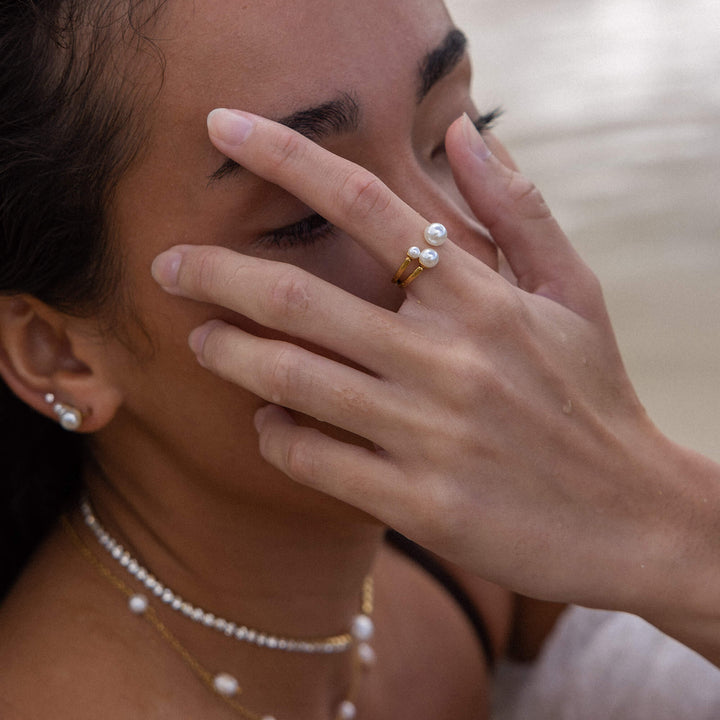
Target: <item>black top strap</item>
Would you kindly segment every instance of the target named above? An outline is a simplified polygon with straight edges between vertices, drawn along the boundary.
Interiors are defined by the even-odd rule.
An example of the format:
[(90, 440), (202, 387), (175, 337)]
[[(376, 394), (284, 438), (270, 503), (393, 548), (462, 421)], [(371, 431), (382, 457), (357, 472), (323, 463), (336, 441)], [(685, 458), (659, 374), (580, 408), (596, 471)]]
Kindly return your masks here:
[(401, 552), (435, 578), (454, 599), (472, 625), (479, 642), (488, 666), (492, 671), (496, 662), (495, 652), (486, 623), (481, 613), (465, 590), (445, 566), (426, 550), (419, 545), (393, 530), (389, 530), (386, 535), (386, 541), (393, 547)]

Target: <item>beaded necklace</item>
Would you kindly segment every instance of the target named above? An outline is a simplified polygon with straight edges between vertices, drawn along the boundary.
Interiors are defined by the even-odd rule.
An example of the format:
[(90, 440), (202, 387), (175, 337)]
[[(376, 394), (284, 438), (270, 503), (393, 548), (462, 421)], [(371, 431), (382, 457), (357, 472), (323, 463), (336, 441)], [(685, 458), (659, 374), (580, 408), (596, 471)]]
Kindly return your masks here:
[[(367, 576), (363, 584), (360, 614), (356, 615), (349, 633), (318, 639), (302, 639), (284, 638), (223, 621), (227, 627), (217, 627), (215, 616), (190, 605), (194, 612), (189, 614), (179, 609), (184, 616), (209, 628), (222, 630), (227, 637), (251, 643), (267, 649), (309, 653), (335, 653), (353, 647), (352, 676), (346, 699), (341, 702), (334, 720), (354, 720), (357, 716), (356, 698), (361, 674), (375, 662), (375, 654), (369, 643), (374, 631), (372, 619), (374, 596), (372, 577)], [(129, 611), (145, 619), (183, 660), (199, 679), (225, 703), (247, 720), (276, 720), (274, 716), (258, 713), (242, 705), (236, 698), (243, 692), (235, 676), (225, 672), (213, 673), (203, 666), (184, 646), (162, 621), (146, 596), (136, 592), (106, 567), (75, 530), (67, 517), (63, 515), (61, 524), (82, 556), (114, 587), (127, 597)], [(164, 593), (171, 593), (174, 598), (178, 597), (131, 557), (107, 532), (96, 518), (87, 500), (81, 506), (83, 518), (103, 546), (120, 564), (168, 607), (175, 609), (170, 601), (164, 599)], [(346, 645), (343, 637), (347, 635), (351, 638)], [(244, 629), (240, 638), (236, 633), (238, 629)], [(228, 632), (228, 627), (234, 627), (233, 632)], [(341, 648), (338, 638), (343, 638)], [(214, 619), (208, 623), (208, 616)]]
[[(110, 535), (98, 520), (88, 500), (84, 499), (81, 503), (80, 508), (85, 523), (93, 533), (102, 547), (131, 575), (143, 584), (150, 592), (171, 609), (191, 620), (218, 631), (236, 640), (253, 644), (262, 647), (290, 652), (315, 653), (331, 653), (344, 652), (352, 646), (355, 639), (366, 640), (372, 636), (373, 630), (372, 621), (367, 613), (363, 612), (354, 617), (351, 631), (320, 638), (292, 638), (280, 636), (249, 627), (241, 623), (228, 621), (186, 601), (161, 582), (143, 566)], [(371, 579), (366, 578), (363, 596), (372, 595)]]

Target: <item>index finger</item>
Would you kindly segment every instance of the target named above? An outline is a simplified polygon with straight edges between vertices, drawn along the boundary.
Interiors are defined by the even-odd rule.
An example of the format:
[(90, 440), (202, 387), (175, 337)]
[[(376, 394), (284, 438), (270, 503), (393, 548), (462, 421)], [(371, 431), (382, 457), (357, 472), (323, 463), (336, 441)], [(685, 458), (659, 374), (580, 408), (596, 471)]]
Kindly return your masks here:
[[(211, 140), (219, 150), (254, 174), (282, 187), (319, 213), (330, 222), (346, 231), (392, 272), (402, 260), (408, 248), (422, 243), (423, 231), (429, 222), (394, 194), (381, 180), (364, 168), (330, 152), (286, 126), (258, 116), (235, 110), (218, 109), (211, 112), (208, 118), (208, 129)], [(469, 256), (451, 242), (443, 246), (443, 260), (432, 272), (446, 274), (443, 268), (451, 264), (461, 267), (460, 256), (466, 261)]]

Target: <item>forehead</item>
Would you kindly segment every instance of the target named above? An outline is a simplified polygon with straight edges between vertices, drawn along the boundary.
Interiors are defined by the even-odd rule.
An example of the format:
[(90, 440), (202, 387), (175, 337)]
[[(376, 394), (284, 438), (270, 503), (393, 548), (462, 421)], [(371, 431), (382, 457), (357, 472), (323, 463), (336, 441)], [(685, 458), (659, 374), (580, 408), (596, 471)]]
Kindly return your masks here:
[(422, 55), (442, 38), (449, 24), (447, 13), (440, 0), (286, 0), (204, 0), (200, 3), (181, 0), (168, 4), (163, 12), (161, 47), (166, 63), (161, 102), (169, 112), (178, 111), (185, 113), (196, 107), (205, 114), (215, 106), (239, 107), (274, 117), (327, 98), (329, 94), (350, 90), (360, 94), (379, 92), (394, 85), (407, 84)]
[[(399, 109), (416, 107), (420, 65), (426, 53), (440, 44), (452, 25), (441, 0), (201, 0), (174, 0), (163, 5), (152, 34), (164, 62), (162, 85), (151, 101), (145, 116), (145, 143), (132, 168), (122, 178), (113, 199), (112, 216), (118, 236), (148, 255), (152, 249), (138, 237), (166, 237), (165, 242), (198, 242), (197, 233), (189, 221), (217, 221), (218, 214), (209, 202), (208, 181), (225, 159), (210, 143), (206, 129), (206, 115), (217, 106), (243, 109), (276, 119), (349, 93), (359, 102), (363, 128), (352, 141), (356, 151), (377, 139), (385, 127), (398, 127)], [(255, 206), (258, 197), (251, 195), (234, 197), (236, 215)]]

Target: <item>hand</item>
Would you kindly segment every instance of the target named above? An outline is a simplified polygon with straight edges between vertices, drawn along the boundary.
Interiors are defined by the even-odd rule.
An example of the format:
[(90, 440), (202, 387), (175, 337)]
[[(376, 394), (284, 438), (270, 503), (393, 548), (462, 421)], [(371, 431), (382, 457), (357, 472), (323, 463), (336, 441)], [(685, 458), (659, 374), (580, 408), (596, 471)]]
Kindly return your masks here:
[[(647, 417), (626, 376), (596, 278), (577, 256), (533, 185), (493, 157), (465, 117), (449, 129), (445, 143), (457, 183), (477, 218), (487, 227), (518, 278), (517, 288), (450, 240), (440, 250), (441, 262), (408, 286), (406, 300), (396, 313), (379, 308), (290, 265), (247, 257), (219, 247), (182, 246), (158, 257), (154, 276), (169, 292), (222, 306), (347, 359), (351, 366), (286, 342), (256, 337), (216, 320), (193, 332), (190, 343), (202, 365), (273, 403), (256, 414), (261, 454), (290, 477), (359, 507), (436, 552), (500, 584), (532, 596), (666, 616), (692, 585), (693, 573), (718, 548), (688, 542), (691, 521), (714, 526), (718, 492), (704, 511), (680, 478), (696, 469), (694, 460), (664, 439)], [(210, 135), (217, 148), (252, 172), (286, 189), (350, 235), (385, 266), (389, 280), (410, 245), (417, 244), (428, 222), (367, 171), (326, 151), (284, 127), (259, 117), (222, 112), (209, 118)], [(378, 451), (342, 442), (314, 429), (298, 426), (281, 406), (300, 411), (372, 441)], [(250, 130), (243, 139), (227, 131), (232, 120)]]

